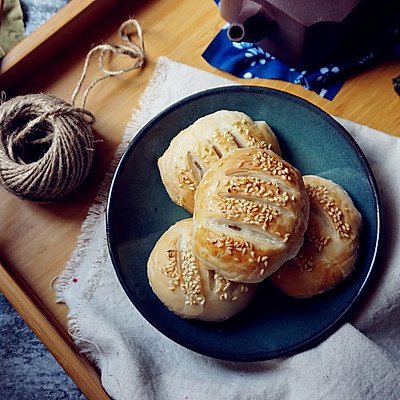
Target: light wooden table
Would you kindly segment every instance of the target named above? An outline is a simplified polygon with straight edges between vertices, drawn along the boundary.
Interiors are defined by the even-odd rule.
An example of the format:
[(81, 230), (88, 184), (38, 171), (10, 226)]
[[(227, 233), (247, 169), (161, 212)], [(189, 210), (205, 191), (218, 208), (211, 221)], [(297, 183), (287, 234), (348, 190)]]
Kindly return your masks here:
[[(98, 140), (92, 172), (83, 186), (67, 199), (59, 204), (41, 205), (18, 199), (0, 187), (0, 251), (2, 258), (0, 269), (0, 289), (89, 399), (104, 399), (108, 397), (101, 386), (98, 372), (77, 350), (66, 332), (68, 307), (57, 303), (50, 283), (63, 269), (75, 245), (83, 221), (123, 134), (126, 123), (130, 120), (132, 108), (136, 107), (154, 69), (157, 58), (161, 55), (229, 78), (234, 78), (209, 66), (200, 56), (224, 23), (213, 0), (133, 0), (118, 1), (115, 6), (113, 0), (72, 0), (65, 8), (7, 55), (0, 66), (0, 88), (6, 90), (8, 97), (41, 91), (52, 94), (69, 101), (81, 73), (85, 56), (94, 44), (116, 42), (118, 26), (130, 16), (134, 16), (143, 28), (148, 61), (144, 69), (106, 80), (95, 87), (88, 97), (87, 108), (96, 115), (95, 134)], [(328, 101), (299, 86), (276, 80), (255, 80), (250, 83), (284, 90), (304, 98), (331, 114), (352, 120), (400, 137), (400, 100), (392, 87), (392, 79), (400, 74), (400, 59), (386, 60), (375, 67), (348, 80), (333, 101)], [(99, 75), (96, 61), (89, 68), (88, 83)], [(126, 59), (115, 57), (110, 63), (117, 68), (125, 65)]]

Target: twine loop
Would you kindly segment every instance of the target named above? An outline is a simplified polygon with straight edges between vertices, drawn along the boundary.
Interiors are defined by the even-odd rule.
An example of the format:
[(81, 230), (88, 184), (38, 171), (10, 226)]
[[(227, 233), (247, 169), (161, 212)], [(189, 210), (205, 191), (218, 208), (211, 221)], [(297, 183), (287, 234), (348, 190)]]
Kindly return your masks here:
[[(87, 96), (94, 86), (99, 82), (110, 77), (124, 74), (132, 70), (137, 69), (143, 66), (146, 59), (143, 35), (141, 27), (137, 20), (133, 19), (128, 19), (119, 28), (118, 33), (124, 44), (101, 44), (96, 46), (90, 50), (86, 57), (81, 77), (77, 84), (71, 100), (72, 105), (74, 105), (77, 96), (83, 84), (92, 57), (96, 52), (100, 51), (98, 63), (103, 75), (94, 80), (88, 87), (83, 94), (82, 107), (85, 107)], [(104, 57), (109, 54), (115, 54), (126, 55), (137, 61), (125, 68), (118, 70), (109, 70), (104, 65)], [(128, 29), (133, 27), (135, 30), (139, 39), (139, 44), (135, 43), (130, 37), (134, 32), (128, 33)]]

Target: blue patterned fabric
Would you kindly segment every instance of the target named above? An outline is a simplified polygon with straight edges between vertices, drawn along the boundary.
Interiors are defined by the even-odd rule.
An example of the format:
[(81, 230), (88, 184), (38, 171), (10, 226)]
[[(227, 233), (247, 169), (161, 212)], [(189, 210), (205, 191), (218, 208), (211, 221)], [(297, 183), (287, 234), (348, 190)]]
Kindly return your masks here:
[[(239, 78), (254, 78), (277, 79), (301, 85), (310, 90), (331, 101), (345, 82), (347, 78), (373, 65), (380, 60), (389, 56), (400, 55), (400, 18), (393, 16), (393, 18), (382, 31), (381, 35), (369, 51), (351, 60), (329, 65), (315, 70), (308, 70), (300, 71), (290, 67), (256, 45), (249, 43), (235, 43), (230, 41), (227, 36), (227, 30), (230, 24), (226, 24), (209, 45), (202, 56), (209, 64), (216, 68), (227, 72)], [(214, 0), (218, 6), (220, 0)]]

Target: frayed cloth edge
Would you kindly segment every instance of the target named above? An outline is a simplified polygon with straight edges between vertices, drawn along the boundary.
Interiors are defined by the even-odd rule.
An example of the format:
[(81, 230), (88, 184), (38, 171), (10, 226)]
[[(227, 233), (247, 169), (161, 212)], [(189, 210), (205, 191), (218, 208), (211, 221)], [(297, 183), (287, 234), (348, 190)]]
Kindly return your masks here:
[[(81, 227), (81, 232), (77, 239), (77, 245), (71, 254), (70, 258), (61, 274), (57, 278), (53, 288), (56, 295), (56, 302), (68, 304), (67, 292), (87, 254), (88, 249), (93, 241), (93, 236), (101, 220), (105, 215), (105, 209), (109, 191), (116, 168), (127, 147), (140, 130), (153, 116), (151, 111), (152, 107), (163, 84), (168, 71), (168, 60), (164, 57), (159, 57), (153, 75), (140, 100), (138, 109), (133, 109), (131, 119), (127, 123), (122, 140), (117, 149), (114, 157), (96, 196), (94, 203), (89, 209), (86, 217)], [(106, 253), (102, 259), (96, 259), (94, 267), (95, 272), (88, 287), (76, 301), (74, 310), (69, 309), (67, 318), (68, 332), (82, 353), (85, 353), (90, 361), (100, 368), (103, 361), (101, 350), (97, 344), (86, 339), (79, 321), (85, 306), (92, 296), (101, 277), (103, 264), (106, 258)]]

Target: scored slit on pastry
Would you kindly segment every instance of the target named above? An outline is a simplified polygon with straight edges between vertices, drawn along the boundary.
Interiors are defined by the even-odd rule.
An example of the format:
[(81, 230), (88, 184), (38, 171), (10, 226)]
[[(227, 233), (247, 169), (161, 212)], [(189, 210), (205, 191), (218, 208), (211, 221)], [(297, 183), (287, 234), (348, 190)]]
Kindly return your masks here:
[(254, 173), (252, 177), (248, 170), (241, 173), (235, 172), (226, 174), (227, 177), (233, 177), (228, 182), (229, 187), (225, 193), (219, 193), (219, 196), (228, 199), (225, 201), (235, 201), (236, 199), (251, 203), (248, 208), (268, 206), (277, 212), (287, 214), (293, 216), (293, 212), (286, 207), (288, 201), (296, 201), (297, 193), (291, 188), (283, 182), (276, 178), (262, 173)]
[(193, 152), (188, 151), (187, 156), (188, 164), (193, 173), (194, 180), (197, 186), (199, 182), (200, 182), (204, 175), (206, 171), (206, 169), (200, 157), (196, 156)]
[(212, 230), (217, 234), (228, 237), (234, 234), (236, 241), (246, 242), (250, 236), (253, 240), (253, 244), (255, 247), (257, 243), (261, 243), (265, 244), (267, 242), (271, 246), (281, 248), (285, 242), (285, 238), (276, 235), (260, 228), (255, 225), (251, 225), (247, 222), (236, 221), (227, 223), (226, 220), (218, 219), (213, 219), (205, 226)]

